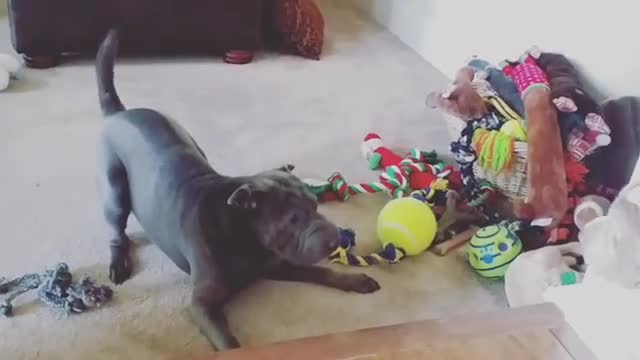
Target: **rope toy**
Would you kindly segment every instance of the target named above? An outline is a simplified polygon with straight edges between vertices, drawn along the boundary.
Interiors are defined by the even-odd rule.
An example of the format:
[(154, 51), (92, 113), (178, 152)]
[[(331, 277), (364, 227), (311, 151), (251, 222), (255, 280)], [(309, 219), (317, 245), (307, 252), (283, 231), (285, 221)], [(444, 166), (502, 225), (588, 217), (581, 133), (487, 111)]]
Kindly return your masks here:
[(329, 257), (330, 263), (336, 263), (354, 266), (365, 267), (381, 263), (385, 263), (394, 264), (400, 262), (407, 254), (401, 249), (396, 247), (392, 244), (388, 244), (381, 252), (376, 253), (365, 256), (360, 256), (349, 253), (356, 246), (355, 233), (352, 229), (340, 229), (340, 244)]
[[(414, 255), (424, 250), (417, 250), (405, 249), (390, 242), (383, 246), (382, 251), (365, 256), (352, 255), (351, 250), (356, 246), (355, 233), (352, 229), (340, 229), (340, 241), (339, 245), (329, 257), (330, 263), (339, 263), (345, 265), (364, 267), (382, 263), (394, 264), (399, 262), (406, 257), (410, 255)], [(426, 204), (431, 205), (436, 201), (437, 195), (442, 191), (434, 189), (424, 189), (426, 190), (416, 191), (411, 194), (412, 198)], [(433, 226), (436, 226), (435, 219)], [(426, 248), (430, 245), (426, 243)], [(402, 201), (406, 199), (397, 201)]]
[(403, 197), (409, 195), (411, 191), (423, 189), (431, 185), (433, 181), (439, 178), (444, 178), (450, 175), (453, 169), (446, 166), (444, 162), (439, 160), (436, 151), (424, 152), (416, 148), (410, 149), (407, 155), (402, 157), (387, 147), (383, 145), (382, 139), (378, 134), (370, 133), (365, 136), (361, 148), (364, 158), (368, 161), (370, 170), (382, 170), (380, 181), (393, 187), (389, 193), (392, 197), (397, 198)]
[(321, 201), (330, 201), (334, 200), (345, 201), (358, 194), (370, 194), (383, 192), (396, 199), (408, 196), (415, 190), (420, 190), (428, 187), (440, 189), (445, 189), (449, 186), (446, 178), (455, 173), (452, 166), (447, 166), (439, 159), (436, 151), (424, 152), (416, 148), (410, 149), (407, 155), (403, 158), (382, 145), (382, 140), (378, 134), (368, 134), (365, 138), (361, 148), (363, 154), (368, 161), (370, 170), (382, 169), (377, 181), (357, 184), (349, 184), (343, 176), (337, 172), (333, 174), (325, 181), (304, 180), (308, 191), (313, 194)]
[(480, 128), (474, 131), (472, 141), (476, 153), (479, 154), (478, 159), (479, 165), (485, 169), (491, 169), (497, 172), (510, 169), (513, 162), (513, 155), (515, 139), (510, 136), (499, 131), (491, 131)]
[(99, 307), (112, 299), (113, 291), (107, 286), (97, 286), (89, 276), (83, 276), (79, 282), (74, 283), (67, 264), (61, 262), (53, 269), (40, 273), (28, 274), (10, 281), (0, 277), (0, 294), (9, 294), (0, 306), (0, 314), (10, 318), (13, 314), (13, 307), (12, 302), (21, 295), (32, 290), (37, 290), (39, 299), (50, 307), (64, 311), (67, 315), (73, 313), (82, 313), (90, 307)]
[(337, 194), (338, 199), (344, 201), (348, 200), (352, 196), (360, 194), (370, 194), (388, 191), (392, 191), (392, 187), (387, 184), (380, 182), (374, 182), (358, 184), (349, 184), (341, 173), (333, 173), (328, 180), (330, 186), (330, 190)]
[(433, 183), (432, 186), (427, 188), (423, 190), (417, 190), (412, 192), (410, 196), (416, 199), (426, 203), (432, 207), (437, 206), (446, 206), (446, 195), (449, 190), (449, 181), (444, 179), (440, 179)]
[(472, 120), (467, 122), (458, 139), (450, 144), (450, 150), (459, 166), (462, 179), (465, 197), (473, 207), (482, 210), (483, 205), (493, 192), (491, 188), (487, 186), (481, 187), (473, 172), (473, 165), (478, 157), (472, 142), (474, 133), (477, 129), (496, 130), (501, 129), (502, 121), (495, 113), (491, 113), (482, 118)]
[(391, 166), (387, 168), (381, 174), (378, 181), (365, 183), (351, 184), (347, 182), (343, 175), (338, 172), (334, 173), (325, 181), (317, 181), (310, 179), (304, 181), (308, 191), (316, 196), (321, 202), (336, 201), (334, 200), (344, 201), (348, 200), (353, 196), (364, 194), (385, 193), (394, 198), (400, 198), (411, 195), (414, 190), (410, 185), (407, 168), (420, 169), (429, 169), (440, 171), (431, 178), (428, 187), (434, 191), (447, 189), (449, 185), (449, 181), (445, 178), (453, 172), (450, 167), (441, 167), (428, 164), (421, 164), (413, 162), (407, 162), (401, 166)]

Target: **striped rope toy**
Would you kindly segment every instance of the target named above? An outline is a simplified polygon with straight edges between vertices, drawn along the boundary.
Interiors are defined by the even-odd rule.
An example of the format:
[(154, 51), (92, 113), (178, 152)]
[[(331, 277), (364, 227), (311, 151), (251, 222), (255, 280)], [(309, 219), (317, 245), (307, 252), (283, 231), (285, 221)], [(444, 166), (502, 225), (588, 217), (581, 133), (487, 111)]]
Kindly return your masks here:
[(451, 168), (444, 165), (444, 163), (439, 163), (434, 165), (423, 161), (430, 161), (424, 157), (429, 156), (430, 153), (425, 154), (414, 149), (410, 154), (401, 164), (387, 167), (379, 176), (379, 180), (374, 182), (350, 184), (347, 182), (343, 175), (338, 172), (331, 175), (327, 181), (319, 182), (311, 180), (305, 180), (308, 189), (322, 201), (338, 200), (345, 201), (356, 195), (363, 194), (371, 194), (384, 192), (394, 198), (401, 198), (410, 195), (415, 189), (411, 189), (410, 177), (412, 173), (420, 172), (425, 173), (434, 174), (433, 180), (429, 185), (430, 188), (437, 190), (445, 190), (448, 186), (448, 180), (445, 178), (451, 174)]
[[(350, 252), (356, 246), (355, 233), (352, 229), (340, 229), (340, 244), (329, 257), (330, 262), (353, 266), (365, 267), (382, 263), (394, 264), (399, 262), (407, 256), (404, 250), (392, 244), (388, 244), (379, 252), (364, 256), (355, 255)], [(435, 201), (436, 195), (440, 189), (432, 188), (428, 188), (423, 190), (415, 191), (410, 196), (420, 201), (431, 204)]]
[[(407, 188), (407, 181), (405, 177), (399, 175), (396, 168), (390, 167), (387, 171), (382, 174), (379, 182), (375, 182), (355, 184), (349, 184), (343, 176), (339, 173), (335, 173), (328, 179), (328, 185), (325, 190), (334, 193), (339, 200), (343, 201), (347, 200), (352, 196), (360, 194), (370, 194), (382, 192), (389, 194), (394, 198), (400, 198), (411, 194), (413, 191)], [(430, 189), (434, 190), (446, 190), (448, 186), (448, 180), (439, 178), (431, 184)]]
[(375, 253), (365, 256), (360, 256), (349, 253), (356, 246), (355, 237), (355, 232), (351, 229), (340, 229), (340, 244), (336, 250), (330, 255), (329, 259), (331, 263), (337, 263), (341, 264), (361, 267), (365, 267), (381, 263), (395, 264), (402, 260), (407, 255), (404, 251), (391, 244), (386, 245), (381, 252)]

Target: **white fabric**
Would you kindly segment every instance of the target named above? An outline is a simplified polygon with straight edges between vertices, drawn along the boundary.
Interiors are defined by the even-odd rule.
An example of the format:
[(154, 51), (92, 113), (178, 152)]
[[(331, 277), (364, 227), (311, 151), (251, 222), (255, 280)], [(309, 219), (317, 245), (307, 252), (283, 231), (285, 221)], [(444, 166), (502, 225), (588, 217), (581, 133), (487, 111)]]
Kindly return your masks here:
[[(572, 253), (581, 254), (581, 248), (579, 243), (572, 243), (566, 245), (545, 247), (537, 250), (524, 253), (514, 260), (510, 265), (505, 275), (505, 292), (510, 306), (515, 307), (539, 304), (544, 302), (543, 294), (548, 287), (561, 286), (562, 280), (562, 274), (566, 272), (575, 272), (568, 266), (573, 265), (570, 257), (563, 257), (567, 253)], [(582, 274), (576, 273), (576, 277), (580, 280)]]
[(583, 282), (574, 286), (548, 288), (545, 292), (544, 299), (557, 305), (564, 311), (567, 320), (600, 360), (633, 360), (640, 359), (640, 349), (637, 335), (640, 330), (640, 170), (637, 163), (631, 181), (622, 191), (609, 208), (607, 215), (595, 219), (586, 224), (580, 234), (580, 239), (583, 245), (585, 260), (588, 266)]
[(638, 344), (638, 324), (640, 324), (640, 290), (634, 289), (628, 289), (601, 278), (596, 275), (590, 274), (578, 285), (548, 288), (544, 295), (545, 301), (555, 303), (563, 312), (567, 321), (582, 340), (600, 360), (640, 360), (640, 348)]

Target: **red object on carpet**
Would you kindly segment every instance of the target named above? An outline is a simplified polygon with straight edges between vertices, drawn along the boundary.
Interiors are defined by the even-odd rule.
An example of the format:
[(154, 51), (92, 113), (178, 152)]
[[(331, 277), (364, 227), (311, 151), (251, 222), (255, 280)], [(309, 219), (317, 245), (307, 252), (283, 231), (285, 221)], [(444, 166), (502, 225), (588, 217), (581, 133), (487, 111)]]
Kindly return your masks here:
[(324, 29), (325, 25), (324, 18), (321, 11), (317, 5), (313, 0), (274, 0), (273, 8), (273, 12), (275, 27), (282, 41), (285, 46), (303, 57), (311, 59), (319, 60), (321, 55), (324, 42)]
[(226, 53), (224, 57), (225, 62), (232, 64), (245, 64), (250, 63), (253, 59), (253, 52), (244, 50), (231, 50)]

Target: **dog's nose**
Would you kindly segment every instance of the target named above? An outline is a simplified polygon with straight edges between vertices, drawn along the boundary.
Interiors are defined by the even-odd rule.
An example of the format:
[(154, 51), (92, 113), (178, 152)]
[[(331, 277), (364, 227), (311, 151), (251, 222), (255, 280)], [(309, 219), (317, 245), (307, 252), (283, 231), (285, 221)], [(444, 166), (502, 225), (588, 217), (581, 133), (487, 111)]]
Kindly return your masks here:
[(335, 250), (338, 246), (340, 246), (341, 241), (339, 232), (335, 232), (337, 233), (331, 233), (329, 236), (329, 241), (327, 241), (328, 250), (331, 252)]
[(336, 239), (330, 242), (329, 245), (329, 249), (327, 250), (331, 251), (335, 250), (340, 244), (340, 240), (341, 239), (337, 238)]

